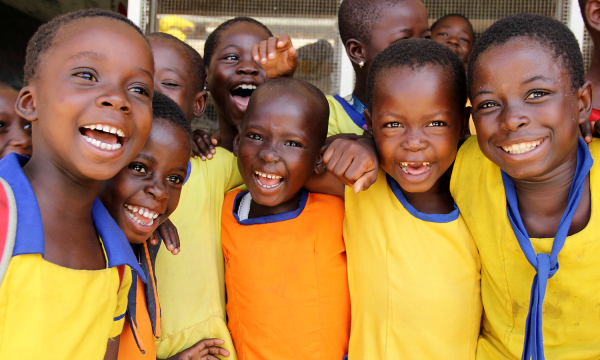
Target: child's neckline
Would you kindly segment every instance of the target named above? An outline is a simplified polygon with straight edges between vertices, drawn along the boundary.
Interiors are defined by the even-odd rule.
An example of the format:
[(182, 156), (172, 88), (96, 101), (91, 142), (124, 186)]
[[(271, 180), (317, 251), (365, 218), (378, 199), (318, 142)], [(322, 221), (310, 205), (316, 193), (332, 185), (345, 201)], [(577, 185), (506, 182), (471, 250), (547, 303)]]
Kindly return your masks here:
[(428, 214), (420, 212), (413, 206), (407, 201), (399, 186), (396, 182), (390, 175), (386, 173), (386, 180), (388, 185), (398, 200), (407, 211), (414, 217), (418, 219), (426, 222), (441, 223), (448, 223), (457, 220), (459, 216), (459, 210), (456, 204), (454, 202), (454, 209), (452, 212), (445, 214)]
[(236, 212), (237, 205), (238, 205), (244, 195), (248, 194), (248, 191), (243, 191), (237, 194), (234, 200), (233, 204), (232, 213), (237, 222), (242, 225), (252, 225), (273, 223), (286, 221), (294, 219), (300, 216), (304, 209), (308, 199), (309, 193), (304, 187), (301, 191), (300, 201), (298, 208), (292, 211), (277, 214), (258, 217), (241, 220), (240, 219)]

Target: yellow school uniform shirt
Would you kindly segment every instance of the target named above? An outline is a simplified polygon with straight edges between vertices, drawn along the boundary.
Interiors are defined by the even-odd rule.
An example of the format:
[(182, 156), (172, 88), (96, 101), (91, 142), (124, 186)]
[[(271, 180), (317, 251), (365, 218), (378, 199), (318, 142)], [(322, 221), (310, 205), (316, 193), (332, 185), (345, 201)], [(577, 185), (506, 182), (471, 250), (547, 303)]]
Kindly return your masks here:
[(223, 347), (231, 353), (227, 359), (236, 359), (236, 353), (227, 327), (224, 279), (224, 262), (220, 236), (221, 226), (221, 214), (225, 193), (244, 183), (237, 168), (237, 159), (231, 152), (219, 147), (212, 160), (191, 159), (191, 175), (182, 190), (178, 208), (169, 218), (177, 228), (181, 245), (181, 252), (173, 256), (165, 247), (158, 252), (155, 267), (158, 295), (161, 307), (161, 337), (156, 343), (157, 358), (166, 358), (182, 351), (207, 338), (218, 338), (225, 341)]
[[(520, 359), (523, 351), (525, 325), (535, 270), (528, 262), (520, 247), (508, 218), (506, 197), (499, 167), (486, 158), (480, 150), (475, 135), (465, 142), (458, 153), (451, 182), (451, 190), (478, 247), (482, 263), (482, 296), (484, 308), (482, 331), (478, 342), (477, 359)], [(599, 315), (600, 274), (600, 175), (598, 165), (594, 164), (590, 173), (591, 205), (591, 215), (588, 225), (580, 232), (568, 237), (558, 256), (560, 268), (554, 276), (548, 280), (543, 307), (543, 334), (546, 359), (600, 359), (600, 319)], [(530, 239), (535, 252), (550, 254), (554, 239)], [(600, 140), (595, 139), (589, 146), (593, 159), (600, 159)]]
[(40, 211), (33, 189), (21, 168), (29, 158), (9, 153), (0, 163), (0, 176), (8, 182), (14, 194), (17, 211), (16, 238), (12, 257), (0, 287), (0, 359), (103, 359), (107, 348), (108, 339), (118, 336), (122, 331), (127, 303), (127, 296), (131, 282), (131, 270), (124, 263), (140, 272), (139, 267), (127, 239), (99, 200), (95, 200), (92, 210), (93, 221), (100, 238), (108, 265), (107, 269), (92, 271), (66, 268), (44, 260), (44, 233)]
[(380, 168), (377, 180), (368, 190), (356, 194), (346, 186), (345, 202), (344, 238), (346, 242), (352, 318), (349, 351), (349, 360), (376, 359), (474, 359), (477, 337), (479, 332), (482, 308), (480, 294), (480, 264), (476, 246), (457, 208), (451, 214), (438, 214), (432, 215), (420, 213), (406, 201), (396, 182)]
[(328, 130), (328, 136), (331, 136), (342, 133), (353, 133), (361, 136), (365, 130), (356, 124), (356, 123), (349, 114), (350, 113), (356, 118), (358, 118), (358, 114), (348, 105), (347, 100), (336, 95), (337, 96), (328, 95), (326, 97), (329, 104), (330, 112)]

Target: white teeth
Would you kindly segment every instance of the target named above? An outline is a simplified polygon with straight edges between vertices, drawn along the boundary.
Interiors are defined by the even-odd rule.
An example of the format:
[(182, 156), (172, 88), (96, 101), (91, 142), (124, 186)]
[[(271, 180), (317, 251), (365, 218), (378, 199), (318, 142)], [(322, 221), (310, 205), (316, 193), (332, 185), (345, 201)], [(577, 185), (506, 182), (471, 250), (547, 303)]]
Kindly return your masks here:
[(126, 135), (119, 129), (118, 128), (116, 133), (118, 137), (123, 137)]
[(255, 174), (261, 177), (263, 177), (271, 179), (281, 179), (282, 177), (278, 175), (273, 174), (269, 174), (258, 171), (255, 171)]
[(108, 131), (112, 134), (116, 134), (117, 132), (117, 128), (113, 127), (110, 127), (110, 131)]
[[(401, 162), (400, 165), (400, 167), (405, 173), (410, 174), (407, 168), (409, 165), (410, 164), (417, 164), (420, 162)], [(427, 167), (426, 171), (429, 170), (432, 165), (432, 163), (430, 162), (421, 162), (422, 166), (426, 166)]]
[(542, 140), (538, 140), (538, 141), (519, 143), (521, 144), (516, 144), (505, 146), (502, 147), (503, 150), (508, 153), (513, 154), (520, 154), (528, 152), (534, 149), (541, 144)]
[(137, 212), (141, 215), (145, 214), (144, 213), (144, 209), (143, 208), (139, 208), (141, 209)]
[(233, 90), (240, 89), (238, 88), (244, 89), (255, 90), (257, 87), (255, 85), (249, 84), (240, 84)]
[[(124, 207), (129, 211), (126, 211), (129, 216), (135, 221), (140, 224), (146, 226), (151, 226), (155, 220), (160, 214), (142, 207), (132, 206), (124, 203)], [(135, 215), (139, 215), (151, 220), (149, 222), (145, 222), (140, 219)]]

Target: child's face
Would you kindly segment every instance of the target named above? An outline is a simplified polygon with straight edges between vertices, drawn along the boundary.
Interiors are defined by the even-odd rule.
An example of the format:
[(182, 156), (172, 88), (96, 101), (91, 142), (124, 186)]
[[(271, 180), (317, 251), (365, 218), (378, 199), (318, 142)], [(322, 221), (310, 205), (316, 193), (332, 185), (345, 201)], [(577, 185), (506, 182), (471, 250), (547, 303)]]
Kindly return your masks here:
[(16, 114), (14, 107), (18, 97), (18, 91), (11, 89), (0, 89), (0, 158), (3, 158), (11, 152), (13, 152), (30, 157), (32, 152), (31, 139), (31, 124)]
[(512, 177), (517, 179), (546, 178), (563, 171), (564, 167), (575, 163), (579, 124), (589, 118), (590, 92), (587, 85), (575, 93), (571, 88), (571, 78), (561, 61), (554, 58), (549, 49), (535, 41), (523, 38), (516, 38), (503, 45), (493, 47), (480, 54), (474, 68), (472, 90), (473, 117), (476, 128), (479, 145), (485, 156), (500, 167)]
[(430, 66), (426, 66), (416, 70), (405, 68), (391, 69), (380, 76), (374, 94), (372, 111), (366, 114), (367, 122), (371, 127), (376, 143), (382, 168), (395, 179), (404, 190), (410, 192), (424, 192), (430, 190), (448, 169), (456, 158), (461, 127), (465, 114), (464, 110), (457, 104), (451, 82), (441, 75), (441, 69)]
[(123, 231), (131, 243), (141, 243), (149, 238), (152, 233), (176, 208), (178, 204), (183, 183), (186, 176), (191, 147), (184, 130), (163, 121), (155, 121), (148, 139), (144, 147), (136, 158), (111, 179), (103, 182), (99, 196), (109, 212)]
[(320, 148), (313, 135), (315, 127), (313, 123), (314, 114), (307, 106), (294, 95), (286, 94), (275, 97), (264, 92), (262, 97), (255, 102), (253, 110), (248, 115), (239, 136), (238, 155), (238, 165), (244, 181), (252, 195), (253, 200), (259, 204), (267, 206), (275, 206), (291, 200), (300, 190), (314, 171)]
[(235, 126), (240, 126), (253, 90), (264, 82), (266, 78), (266, 74), (263, 68), (253, 58), (251, 52), (252, 46), (268, 38), (268, 34), (260, 26), (250, 23), (243, 22), (232, 25), (220, 34), (220, 42), (214, 52), (208, 71), (208, 87), (214, 100), (218, 113)]
[(463, 18), (455, 16), (451, 16), (440, 21), (436, 27), (432, 31), (432, 39), (447, 46), (455, 52), (461, 59), (465, 63), (467, 63), (473, 46), (473, 35), (469, 22)]
[(81, 180), (104, 180), (112, 177), (130, 161), (142, 148), (152, 126), (151, 98), (153, 91), (153, 77), (154, 67), (151, 49), (141, 35), (128, 25), (119, 21), (100, 17), (72, 22), (60, 29), (55, 38), (55, 45), (41, 56), (38, 75), (30, 85), (21, 90), (18, 108), (25, 119), (33, 121), (33, 136), (36, 147), (36, 154), (41, 154), (71, 175)]
[(376, 56), (388, 46), (398, 40), (412, 38), (425, 38), (430, 36), (427, 11), (424, 4), (419, 0), (409, 0), (390, 6), (386, 6), (381, 18), (374, 26), (372, 30), (370, 43), (366, 44), (365, 63), (370, 64)]
[(157, 40), (150, 40), (154, 56), (155, 66), (156, 72), (154, 76), (154, 82), (155, 90), (159, 91), (171, 98), (181, 107), (189, 121), (193, 120), (196, 103), (198, 99), (197, 84), (194, 83), (194, 77), (188, 76), (191, 72), (191, 65), (182, 51), (168, 42)]

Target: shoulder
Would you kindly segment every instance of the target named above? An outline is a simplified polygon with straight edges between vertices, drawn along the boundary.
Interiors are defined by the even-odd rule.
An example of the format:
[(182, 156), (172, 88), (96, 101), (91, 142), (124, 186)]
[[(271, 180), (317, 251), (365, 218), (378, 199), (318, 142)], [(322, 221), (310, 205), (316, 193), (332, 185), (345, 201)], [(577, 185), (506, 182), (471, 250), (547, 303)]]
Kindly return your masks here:
[(318, 205), (325, 209), (340, 209), (344, 210), (344, 201), (341, 197), (333, 195), (323, 194), (310, 192), (309, 195), (308, 205)]

